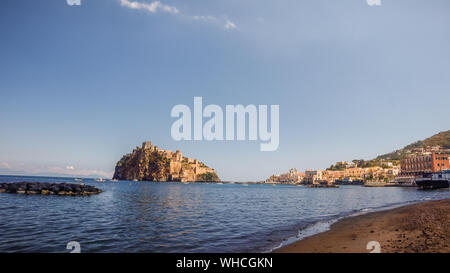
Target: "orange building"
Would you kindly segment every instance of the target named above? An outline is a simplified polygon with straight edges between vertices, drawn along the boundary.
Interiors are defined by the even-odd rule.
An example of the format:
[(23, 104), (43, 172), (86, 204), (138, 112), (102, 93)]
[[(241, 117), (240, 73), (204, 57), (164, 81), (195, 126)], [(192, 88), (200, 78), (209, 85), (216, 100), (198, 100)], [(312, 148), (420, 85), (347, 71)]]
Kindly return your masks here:
[(449, 155), (433, 152), (432, 154), (426, 155), (417, 156), (403, 159), (401, 162), (401, 175), (420, 175), (425, 173), (429, 173), (441, 171), (450, 169)]
[(343, 171), (345, 172), (344, 175), (346, 177), (350, 177), (359, 178), (363, 176), (363, 175), (366, 171), (366, 169), (364, 169), (357, 167), (353, 167), (355, 168), (348, 168)]
[(333, 182), (337, 180), (341, 180), (344, 179), (345, 175), (345, 172), (343, 171), (330, 171), (328, 170), (323, 172), (323, 179), (328, 181)]

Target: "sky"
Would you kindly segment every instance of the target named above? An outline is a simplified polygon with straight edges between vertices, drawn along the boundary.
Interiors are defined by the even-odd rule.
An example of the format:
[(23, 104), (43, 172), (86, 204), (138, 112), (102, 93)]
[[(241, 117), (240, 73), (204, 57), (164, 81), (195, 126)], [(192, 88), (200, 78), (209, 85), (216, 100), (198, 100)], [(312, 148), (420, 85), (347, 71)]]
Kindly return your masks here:
[[(365, 0), (245, 0), (138, 0), (81, 0), (81, 5), (68, 5), (66, 0), (3, 0), (0, 4), (0, 174), (91, 176), (111, 177), (116, 163), (121, 157), (148, 139), (161, 148), (182, 151), (184, 155), (197, 158), (216, 170), (223, 180), (264, 180), (272, 174), (285, 172), (294, 167), (299, 170), (327, 168), (336, 161), (372, 158), (449, 129), (450, 106), (450, 2), (446, 0), (382, 0), (380, 6), (369, 6)], [(179, 103), (193, 107), (194, 96), (202, 96), (203, 104), (232, 105), (279, 105), (280, 142), (277, 151), (263, 152), (259, 149), (260, 141), (174, 141), (169, 133), (175, 119), (170, 116), (171, 109)]]

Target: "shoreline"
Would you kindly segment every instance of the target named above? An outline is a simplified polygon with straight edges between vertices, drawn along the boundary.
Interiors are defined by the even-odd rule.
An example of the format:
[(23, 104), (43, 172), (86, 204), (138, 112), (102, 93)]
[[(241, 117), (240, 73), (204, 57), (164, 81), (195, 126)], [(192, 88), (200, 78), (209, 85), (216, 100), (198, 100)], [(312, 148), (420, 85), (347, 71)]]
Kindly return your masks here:
[(381, 253), (407, 253), (450, 252), (450, 209), (450, 199), (444, 199), (411, 204), (386, 210), (371, 212), (361, 215), (346, 217), (332, 224), (328, 231), (321, 232), (273, 250), (272, 253), (368, 253), (372, 250), (367, 250), (367, 244), (372, 241), (380, 242)]

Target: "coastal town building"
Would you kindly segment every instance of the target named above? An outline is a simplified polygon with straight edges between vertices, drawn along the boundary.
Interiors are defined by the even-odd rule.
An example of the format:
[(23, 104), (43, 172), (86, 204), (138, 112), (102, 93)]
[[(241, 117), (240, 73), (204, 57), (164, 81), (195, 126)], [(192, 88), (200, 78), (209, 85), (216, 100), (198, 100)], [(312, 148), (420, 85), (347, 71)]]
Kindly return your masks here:
[(356, 164), (352, 162), (352, 163), (345, 161), (340, 161), (336, 163), (336, 165), (343, 166), (346, 168), (352, 168), (356, 167)]
[(320, 170), (306, 170), (305, 172), (305, 176), (303, 182), (305, 184), (319, 184), (323, 179), (323, 172)]
[(322, 172), (322, 178), (325, 180), (329, 181), (333, 183), (338, 180), (343, 180), (345, 177), (345, 171), (335, 171), (327, 170)]
[(298, 183), (307, 185), (311, 184), (319, 186), (326, 183), (334, 183), (338, 185), (366, 185), (381, 186), (385, 185), (392, 186), (415, 186), (417, 179), (430, 177), (430, 175), (438, 175), (443, 172), (450, 171), (450, 131), (441, 132), (427, 139), (413, 143), (403, 148), (390, 153), (384, 154), (370, 160), (360, 159), (355, 159), (351, 161), (337, 161), (325, 170), (306, 170), (303, 174), (294, 169), (287, 173), (272, 176), (267, 180), (274, 183), (288, 181), (291, 183)]
[(336, 183), (341, 184), (351, 184), (360, 185), (364, 182), (374, 182), (393, 183), (401, 171), (400, 166), (388, 161), (384, 162), (381, 164), (376, 163), (370, 167), (358, 167), (357, 164), (353, 164), (344, 161), (338, 162), (334, 166), (338, 166), (338, 170), (334, 169), (320, 170), (307, 170), (303, 173), (297, 172), (297, 169), (291, 169), (289, 172), (277, 175), (273, 175), (265, 182), (272, 183), (295, 183), (308, 185), (315, 184), (313, 185), (322, 184), (332, 184)]
[(393, 163), (388, 161), (384, 162), (379, 162), (378, 165), (380, 166), (393, 167)]
[(272, 175), (268, 180), (267, 178), (266, 183), (271, 183), (275, 182), (280, 183), (285, 183), (294, 184), (301, 183), (305, 177), (305, 173), (298, 172), (296, 168), (291, 168), (289, 172), (277, 175)]
[(344, 176), (346, 177), (357, 178), (361, 178), (365, 174), (367, 169), (362, 170), (364, 169), (357, 167), (352, 167), (354, 168), (349, 168), (344, 170)]
[(413, 156), (405, 158), (401, 161), (401, 176), (420, 176), (424, 174), (442, 171), (450, 169), (449, 155), (447, 154), (437, 152), (433, 152), (424, 154), (423, 155)]

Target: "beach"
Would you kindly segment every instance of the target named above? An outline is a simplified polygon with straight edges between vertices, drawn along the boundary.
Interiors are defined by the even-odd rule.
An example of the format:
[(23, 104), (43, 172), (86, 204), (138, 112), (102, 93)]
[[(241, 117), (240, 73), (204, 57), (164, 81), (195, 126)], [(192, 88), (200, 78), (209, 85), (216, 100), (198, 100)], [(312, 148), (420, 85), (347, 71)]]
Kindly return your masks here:
[(450, 198), (445, 200), (431, 201), (401, 207), (385, 211), (381, 211), (353, 217), (345, 218), (332, 225), (329, 231), (323, 232), (296, 242), (276, 250), (273, 252), (280, 253), (367, 253), (371, 251), (366, 249), (367, 244), (372, 241), (377, 241), (380, 245), (380, 253), (435, 253), (435, 252), (446, 253), (450, 252)]

